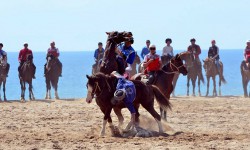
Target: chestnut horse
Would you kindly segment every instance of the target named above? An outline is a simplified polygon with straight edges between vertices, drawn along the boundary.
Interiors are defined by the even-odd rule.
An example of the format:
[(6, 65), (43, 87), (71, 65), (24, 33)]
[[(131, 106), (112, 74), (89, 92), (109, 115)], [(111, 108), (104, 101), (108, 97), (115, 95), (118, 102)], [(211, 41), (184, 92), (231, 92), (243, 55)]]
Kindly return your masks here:
[[(170, 99), (170, 94), (172, 93), (173, 89), (173, 84), (172, 84), (174, 76), (178, 73), (182, 73), (183, 75), (187, 75), (187, 71), (183, 64), (182, 59), (180, 58), (186, 57), (186, 56), (188, 52), (186, 53), (181, 53), (180, 55), (178, 54), (170, 60), (167, 64), (163, 66), (161, 70), (157, 71), (156, 75), (155, 76), (155, 80), (152, 85), (156, 85), (166, 97), (166, 98)], [(143, 76), (146, 76), (141, 73), (135, 75), (130, 79), (139, 80), (143, 80)], [(167, 116), (166, 111), (163, 111), (160, 107), (161, 117), (166, 120), (167, 120)]]
[[(3, 57), (1, 57), (0, 60), (0, 91), (1, 89), (2, 83), (3, 85), (3, 91), (4, 97), (4, 101), (7, 101), (6, 95), (5, 90), (6, 92), (6, 86), (5, 88), (6, 83), (7, 71), (7, 65), (9, 65)], [(1, 90), (0, 92), (0, 101), (2, 100), (1, 98)]]
[[(110, 114), (113, 107), (119, 121), (119, 126), (121, 126), (123, 122), (124, 119), (121, 113), (121, 109), (126, 107), (124, 103), (118, 103), (120, 104), (114, 106), (111, 102), (112, 97), (113, 98), (116, 87), (118, 81), (117, 78), (112, 76), (106, 75), (102, 73), (97, 73), (97, 74), (90, 76), (87, 75), (88, 81), (87, 83), (88, 93), (86, 100), (89, 104), (91, 102), (95, 95), (96, 102), (97, 104), (100, 108), (104, 115), (103, 124), (103, 126), (101, 132), (102, 137), (105, 133), (105, 127), (107, 123), (108, 121), (112, 130), (110, 131), (114, 131), (114, 128)], [(156, 99), (159, 104), (164, 110), (171, 109), (171, 105), (169, 101), (161, 92), (156, 86), (148, 85), (147, 85), (140, 81), (132, 80), (135, 86), (136, 90), (136, 98), (133, 103), (136, 111), (136, 121), (138, 124), (139, 118), (139, 114), (138, 110), (140, 105), (142, 105), (155, 119), (158, 124), (160, 134), (161, 133), (163, 132), (160, 115), (155, 111), (154, 106), (154, 97), (156, 97)]]
[(125, 70), (125, 67), (118, 67), (118, 64), (116, 60), (116, 51), (115, 53), (116, 48), (121, 42), (128, 41), (132, 38), (132, 33), (130, 32), (120, 32), (115, 31), (111, 32), (107, 32), (108, 38), (106, 44), (105, 50), (102, 62), (100, 68), (100, 72), (101, 72), (105, 74), (109, 74), (113, 72), (114, 71), (118, 71), (119, 74), (124, 74)]
[(248, 93), (247, 86), (250, 79), (250, 70), (247, 66), (245, 61), (243, 60), (240, 66), (241, 73), (242, 77), (242, 82), (244, 93), (244, 97), (249, 97), (250, 95), (250, 93)]
[(221, 96), (221, 82), (224, 83), (226, 83), (226, 81), (223, 75), (223, 63), (221, 61), (219, 62), (220, 68), (219, 72), (215, 63), (215, 60), (210, 58), (206, 58), (208, 59), (203, 60), (204, 64), (203, 66), (205, 70), (207, 79), (207, 90), (206, 95), (207, 97), (209, 93), (209, 89), (210, 79), (212, 77), (214, 89), (213, 87), (213, 96), (217, 96), (216, 83), (216, 75), (219, 75), (219, 96)]

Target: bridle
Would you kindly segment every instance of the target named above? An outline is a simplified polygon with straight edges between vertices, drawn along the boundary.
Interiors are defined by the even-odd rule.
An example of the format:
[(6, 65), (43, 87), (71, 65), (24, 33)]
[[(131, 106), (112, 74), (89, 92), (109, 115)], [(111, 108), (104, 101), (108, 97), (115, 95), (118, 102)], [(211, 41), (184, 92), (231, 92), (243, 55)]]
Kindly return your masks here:
[[(166, 73), (169, 74), (175, 74), (180, 72), (180, 68), (184, 67), (183, 63), (182, 65), (178, 67), (173, 63), (172, 64), (172, 60), (171, 58), (169, 63), (170, 63), (171, 72), (166, 71), (162, 70)], [(173, 67), (177, 69), (176, 72), (173, 68)], [(180, 56), (179, 55), (179, 57), (180, 57)]]
[[(88, 93), (90, 93), (92, 97), (92, 98), (96, 98), (101, 96), (102, 95), (104, 90), (103, 90), (101, 90), (104, 89), (104, 87), (101, 89), (100, 86), (99, 87), (99, 82), (96, 81), (94, 85), (94, 89), (93, 87), (94, 91), (93, 89), (91, 93), (88, 89)], [(107, 83), (107, 79), (105, 79), (105, 81), (108, 87), (109, 92), (111, 92), (111, 88), (108, 82)], [(101, 92), (97, 93), (97, 90)]]

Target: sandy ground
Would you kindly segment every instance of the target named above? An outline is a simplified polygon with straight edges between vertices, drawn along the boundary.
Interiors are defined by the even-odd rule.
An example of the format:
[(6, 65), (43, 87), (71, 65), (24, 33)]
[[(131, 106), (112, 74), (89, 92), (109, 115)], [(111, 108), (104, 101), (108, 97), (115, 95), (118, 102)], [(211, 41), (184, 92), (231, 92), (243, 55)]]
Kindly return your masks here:
[[(84, 99), (73, 100), (41, 100), (23, 103), (16, 101), (0, 103), (0, 149), (94, 149), (158, 149), (237, 149), (250, 149), (250, 99), (246, 99), (241, 97), (217, 97), (213, 98), (195, 97), (178, 97), (170, 99), (173, 105), (173, 110), (168, 112), (169, 118), (167, 122), (163, 122), (165, 134), (148, 138), (130, 137), (131, 138), (112, 137), (108, 127), (105, 137), (100, 137), (99, 135), (101, 128), (103, 115), (95, 103), (87, 104)], [(159, 131), (155, 121), (145, 109), (140, 108), (142, 126), (151, 130)], [(126, 123), (129, 121), (129, 113), (125, 108), (123, 111)], [(112, 111), (112, 117), (115, 125), (118, 124), (116, 115)], [(158, 109), (158, 103), (155, 107)]]

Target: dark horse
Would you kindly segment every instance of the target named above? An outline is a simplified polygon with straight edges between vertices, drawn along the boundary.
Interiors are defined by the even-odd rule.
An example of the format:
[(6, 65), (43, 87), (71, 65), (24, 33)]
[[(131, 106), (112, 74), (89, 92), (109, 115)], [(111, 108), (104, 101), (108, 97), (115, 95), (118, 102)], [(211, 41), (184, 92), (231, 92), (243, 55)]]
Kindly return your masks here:
[(25, 95), (26, 83), (30, 84), (29, 85), (29, 99), (31, 100), (35, 100), (35, 99), (32, 89), (33, 88), (32, 85), (32, 79), (34, 72), (35, 69), (32, 64), (33, 63), (32, 61), (33, 57), (32, 55), (28, 55), (27, 60), (21, 67), (20, 73), (20, 77), (19, 80), (20, 78), (21, 92), (21, 102), (24, 102), (25, 100)]
[(205, 70), (207, 79), (207, 90), (206, 95), (207, 97), (209, 93), (209, 89), (210, 79), (212, 77), (214, 89), (213, 87), (213, 96), (217, 96), (216, 83), (216, 75), (219, 75), (219, 96), (221, 96), (221, 82), (224, 83), (226, 83), (226, 81), (223, 75), (223, 63), (221, 62), (219, 62), (220, 68), (219, 72), (215, 63), (215, 60), (210, 58), (205, 59), (207, 60), (203, 60), (204, 64), (203, 66)]
[(51, 99), (51, 84), (54, 89), (55, 91), (55, 99), (59, 99), (58, 92), (57, 92), (59, 77), (61, 73), (61, 71), (59, 70), (61, 70), (58, 58), (56, 58), (52, 55), (48, 55), (50, 56), (47, 56), (46, 73), (45, 75), (46, 87), (46, 94), (45, 99)]
[(204, 78), (202, 73), (202, 69), (200, 72), (199, 69), (200, 68), (198, 62), (193, 59), (194, 61), (190, 63), (186, 63), (186, 67), (188, 71), (187, 78), (187, 96), (189, 96), (189, 92), (190, 80), (191, 79), (192, 84), (193, 88), (193, 92), (192, 96), (195, 96), (195, 89), (197, 77), (198, 79), (198, 90), (199, 96), (201, 96), (200, 87), (200, 80), (204, 85)]
[(118, 71), (120, 75), (121, 74), (124, 74), (125, 70), (125, 67), (121, 67), (117, 65), (120, 65), (117, 63), (116, 54), (115, 50), (116, 50), (117, 45), (121, 43), (121, 42), (128, 41), (132, 38), (132, 33), (130, 32), (120, 32), (115, 31), (111, 32), (107, 32), (108, 38), (106, 44), (105, 50), (102, 62), (100, 68), (100, 72), (104, 73), (105, 74), (109, 74), (113, 72), (114, 71)]
[[(102, 73), (97, 73), (97, 74), (90, 76), (87, 75), (88, 81), (87, 86), (88, 90), (88, 94), (86, 100), (89, 104), (91, 102), (95, 95), (96, 97), (96, 102), (97, 104), (100, 108), (104, 115), (102, 131), (101, 130), (101, 135), (105, 135), (105, 127), (107, 122), (109, 122), (111, 128), (113, 131), (114, 128), (110, 114), (113, 108), (119, 120), (119, 125), (121, 125), (122, 124), (124, 119), (121, 113), (121, 109), (125, 107), (124, 103), (120, 103), (117, 105), (112, 105), (111, 100), (113, 98), (117, 83), (117, 78), (112, 76), (106, 75)], [(143, 83), (140, 81), (133, 80), (131, 81), (135, 84), (136, 90), (136, 98), (133, 103), (136, 110), (136, 122), (140, 121), (139, 120), (139, 113), (138, 111), (140, 104), (154, 117), (158, 124), (159, 130), (159, 132), (163, 132), (160, 115), (155, 111), (154, 106), (154, 97), (155, 95), (157, 101), (159, 104), (164, 110), (171, 109), (171, 105), (169, 101), (161, 92), (156, 86), (147, 85)]]
[[(170, 60), (167, 64), (163, 66), (161, 70), (157, 71), (156, 75), (155, 76), (155, 80), (152, 85), (156, 85), (161, 91), (163, 93), (167, 99), (170, 99), (170, 94), (172, 93), (173, 89), (173, 83), (172, 85), (173, 79), (176, 73), (181, 73), (184, 75), (188, 74), (187, 73), (187, 71), (183, 64), (181, 57), (187, 57), (184, 55), (188, 55), (185, 53), (181, 53), (180, 55), (178, 54)], [(144, 75), (141, 73), (135, 75), (130, 79), (139, 80), (143, 80)], [(167, 120), (167, 116), (166, 111), (165, 111), (161, 108), (160, 107), (161, 117), (166, 120)]]
[(250, 93), (248, 93), (247, 88), (248, 83), (250, 79), (250, 70), (248, 66), (247, 68), (246, 62), (243, 60), (240, 66), (241, 73), (242, 77), (242, 82), (244, 93), (244, 97), (249, 97), (250, 95)]
[[(6, 87), (5, 89), (6, 82), (7, 72), (7, 68), (6, 68), (8, 64), (7, 63), (3, 58), (0, 58), (0, 90), (1, 90), (1, 86), (3, 83), (3, 91), (4, 97), (4, 101), (7, 101), (6, 94), (5, 95)], [(0, 92), (0, 102), (1, 100), (1, 91)]]

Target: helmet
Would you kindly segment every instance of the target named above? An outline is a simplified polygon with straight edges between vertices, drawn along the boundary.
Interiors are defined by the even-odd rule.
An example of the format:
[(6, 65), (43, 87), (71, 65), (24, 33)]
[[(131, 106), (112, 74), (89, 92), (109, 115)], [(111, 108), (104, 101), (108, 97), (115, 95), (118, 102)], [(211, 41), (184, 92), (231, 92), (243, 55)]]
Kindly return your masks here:
[(191, 41), (189, 42), (195, 41), (193, 42), (197, 41), (193, 38), (189, 40)]
[(114, 96), (115, 100), (120, 101), (122, 101), (125, 97), (126, 93), (125, 95), (126, 92), (125, 89), (119, 89), (115, 91)]
[(172, 39), (171, 38), (167, 38), (165, 41), (166, 44), (169, 40), (171, 44), (172, 43)]

